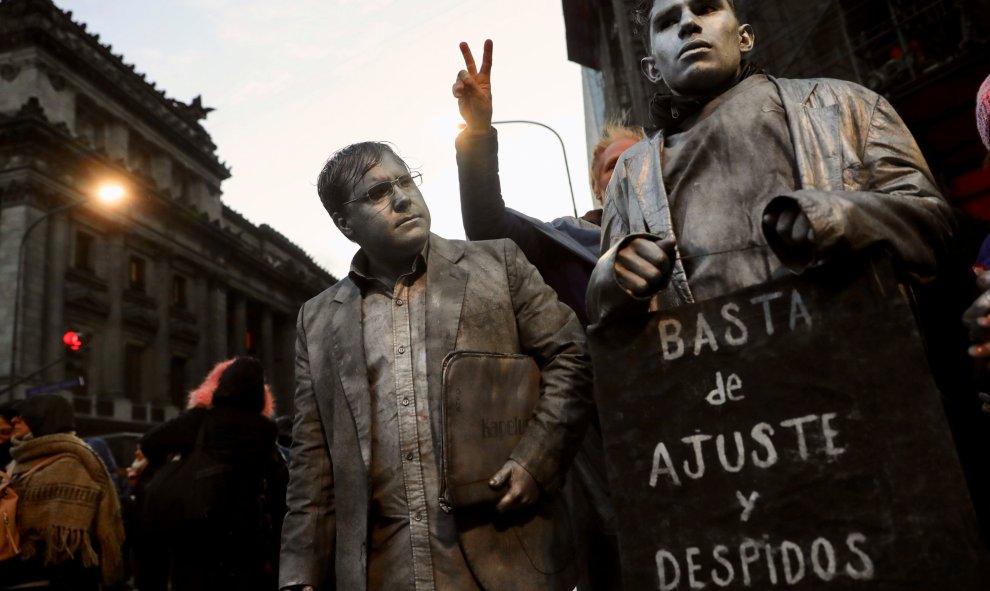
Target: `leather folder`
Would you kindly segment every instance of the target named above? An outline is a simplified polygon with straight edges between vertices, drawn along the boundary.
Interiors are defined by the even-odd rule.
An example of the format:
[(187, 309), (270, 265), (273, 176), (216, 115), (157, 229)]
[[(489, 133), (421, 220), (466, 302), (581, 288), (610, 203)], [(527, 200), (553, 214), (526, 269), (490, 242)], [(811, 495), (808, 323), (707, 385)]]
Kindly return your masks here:
[(540, 398), (540, 371), (534, 360), (527, 355), (510, 355), (469, 351), (455, 351), (445, 357), (442, 367), (442, 460), (441, 505), (445, 510), (487, 503), (494, 504), (505, 494), (505, 487), (493, 491), (488, 484), (489, 480), (504, 464), (521, 438)]

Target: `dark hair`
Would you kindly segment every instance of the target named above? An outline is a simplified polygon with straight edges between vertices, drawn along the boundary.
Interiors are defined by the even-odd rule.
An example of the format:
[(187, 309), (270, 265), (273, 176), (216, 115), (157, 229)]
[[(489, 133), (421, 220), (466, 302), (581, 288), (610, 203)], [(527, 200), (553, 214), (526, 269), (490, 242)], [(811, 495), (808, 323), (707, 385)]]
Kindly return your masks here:
[(20, 403), (16, 401), (0, 404), (0, 417), (2, 417), (9, 422), (15, 417), (17, 417), (21, 414), (19, 409)]
[(350, 199), (352, 189), (368, 171), (380, 163), (388, 153), (405, 166), (405, 163), (388, 143), (368, 141), (349, 145), (333, 153), (324, 165), (317, 179), (317, 192), (324, 207), (331, 216), (338, 211), (344, 202)]
[(265, 385), (263, 365), (255, 358), (244, 356), (236, 358), (223, 372), (219, 378), (217, 387), (214, 393), (212, 402), (214, 407), (236, 407), (251, 411), (260, 413), (265, 405), (264, 392)]
[[(650, 31), (649, 14), (656, 0), (640, 0), (636, 5), (632, 13), (632, 18), (634, 34), (639, 36), (643, 43), (646, 50), (649, 51), (650, 47)], [(739, 12), (736, 6), (736, 0), (725, 0), (729, 6), (738, 17)]]
[(34, 437), (38, 437), (61, 433), (68, 433), (75, 430), (73, 405), (59, 394), (38, 394), (25, 399), (20, 408), (21, 418), (27, 425)]

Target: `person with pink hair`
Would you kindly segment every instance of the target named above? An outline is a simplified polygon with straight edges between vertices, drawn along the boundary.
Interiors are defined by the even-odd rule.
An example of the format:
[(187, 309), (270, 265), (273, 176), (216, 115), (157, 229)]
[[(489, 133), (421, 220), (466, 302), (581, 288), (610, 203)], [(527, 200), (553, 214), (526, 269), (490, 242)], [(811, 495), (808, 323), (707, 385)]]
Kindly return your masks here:
[[(213, 406), (213, 397), (220, 381), (221, 375), (235, 362), (236, 358), (232, 358), (218, 363), (212, 368), (203, 381), (197, 388), (189, 392), (187, 400), (187, 409), (200, 408), (209, 408)], [(265, 417), (274, 419), (275, 409), (274, 398), (268, 384), (263, 384), (264, 400), (261, 412)]]
[(990, 151), (990, 76), (988, 76), (980, 88), (977, 94), (977, 101), (976, 112), (977, 128), (981, 138), (989, 153)]
[[(276, 444), (277, 428), (271, 417), (274, 410), (273, 396), (265, 382), (261, 363), (253, 357), (237, 357), (217, 364), (208, 374), (201, 385), (190, 393), (186, 412), (148, 432), (139, 444), (151, 467), (162, 466), (175, 453), (186, 457), (198, 446), (231, 471), (223, 480), (223, 506), (211, 511), (207, 517), (194, 523), (175, 524), (167, 536), (172, 557), (171, 588), (175, 591), (226, 589), (258, 590), (275, 588), (280, 529), (285, 510), (285, 492), (289, 473)], [(144, 507), (145, 513), (154, 512), (156, 507)]]

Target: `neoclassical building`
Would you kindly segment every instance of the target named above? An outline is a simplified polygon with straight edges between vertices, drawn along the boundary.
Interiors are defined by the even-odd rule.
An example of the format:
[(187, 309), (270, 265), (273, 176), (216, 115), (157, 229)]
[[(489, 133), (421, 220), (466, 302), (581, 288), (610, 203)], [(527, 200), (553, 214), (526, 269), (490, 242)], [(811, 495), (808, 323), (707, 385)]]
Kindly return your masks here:
[[(235, 354), (252, 354), (262, 360), (283, 414), (292, 406), (295, 315), (301, 303), (329, 286), (335, 280), (299, 248), (268, 225), (254, 225), (222, 202), (221, 182), (231, 175), (201, 123), (209, 111), (198, 97), (188, 104), (172, 99), (49, 0), (0, 0), (0, 390), (25, 380), (0, 396), (1, 401), (81, 376), (86, 385), (71, 390), (81, 431), (136, 431), (177, 414), (186, 394), (214, 363)], [(61, 336), (68, 330), (85, 331), (89, 343), (78, 354), (68, 354)], [(114, 207), (94, 197), (104, 184), (122, 186), (127, 196)]]

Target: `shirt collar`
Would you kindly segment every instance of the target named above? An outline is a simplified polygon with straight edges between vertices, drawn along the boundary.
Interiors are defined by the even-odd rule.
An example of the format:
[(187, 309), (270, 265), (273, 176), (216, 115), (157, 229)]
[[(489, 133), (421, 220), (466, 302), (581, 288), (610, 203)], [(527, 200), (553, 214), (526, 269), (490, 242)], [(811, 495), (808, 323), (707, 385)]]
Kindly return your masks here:
[[(394, 286), (385, 284), (382, 280), (373, 276), (370, 271), (370, 264), (363, 249), (360, 249), (355, 255), (352, 260), (348, 276), (358, 287), (364, 296), (368, 289), (376, 286), (388, 294), (392, 293)], [(398, 281), (404, 281), (410, 283), (419, 277), (426, 269), (430, 245), (428, 240), (422, 251), (416, 255), (409, 270), (399, 277)]]

